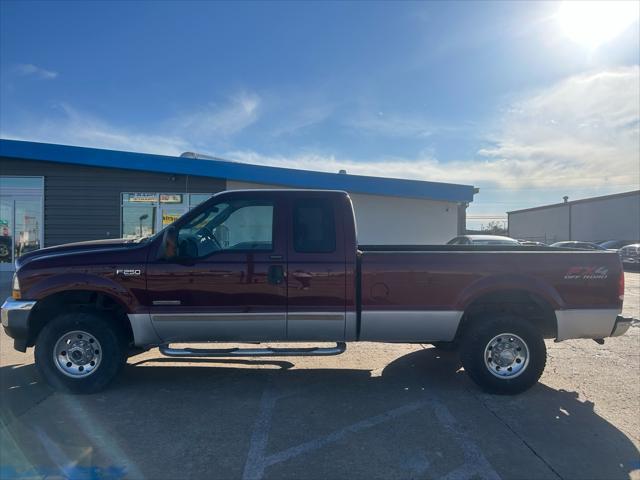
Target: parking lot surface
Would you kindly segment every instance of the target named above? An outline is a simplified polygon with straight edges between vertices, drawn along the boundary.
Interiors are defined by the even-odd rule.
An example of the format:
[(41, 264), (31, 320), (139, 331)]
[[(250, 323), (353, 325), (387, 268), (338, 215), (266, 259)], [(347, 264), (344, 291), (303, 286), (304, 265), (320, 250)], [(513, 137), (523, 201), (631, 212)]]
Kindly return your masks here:
[[(109, 390), (91, 396), (74, 396), (55, 393), (42, 382), (34, 368), (32, 349), (23, 354), (13, 350), (11, 339), (1, 333), (0, 386), (0, 477), (142, 478), (293, 479), (307, 478), (454, 479), (577, 479), (640, 478), (640, 327), (632, 327), (625, 336), (607, 340), (602, 347), (589, 339), (547, 343), (549, 357), (542, 381), (528, 392), (513, 398), (483, 394), (465, 375), (455, 353), (441, 353), (428, 345), (352, 344), (342, 357), (179, 361), (162, 357), (156, 350), (130, 358), (124, 372)], [(625, 314), (640, 317), (640, 273), (627, 273)]]

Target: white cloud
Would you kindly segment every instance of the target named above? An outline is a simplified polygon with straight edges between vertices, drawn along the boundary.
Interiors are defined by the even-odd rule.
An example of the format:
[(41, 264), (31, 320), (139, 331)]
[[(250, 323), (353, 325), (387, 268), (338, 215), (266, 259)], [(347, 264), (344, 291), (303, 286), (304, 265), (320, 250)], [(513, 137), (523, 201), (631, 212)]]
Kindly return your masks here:
[[(63, 117), (36, 121), (12, 132), (0, 132), (2, 136), (30, 140), (175, 155), (187, 150), (196, 150), (243, 162), (331, 172), (343, 169), (355, 174), (472, 184), (481, 188), (522, 189), (585, 188), (584, 192), (605, 188), (631, 189), (640, 187), (640, 74), (639, 67), (634, 67), (570, 77), (540, 91), (523, 96), (503, 112), (490, 137), (491, 146), (478, 151), (478, 158), (444, 162), (439, 161), (427, 150), (412, 157), (379, 156), (366, 161), (331, 153), (302, 151), (292, 155), (267, 155), (251, 149), (233, 147), (232, 141), (220, 150), (221, 141), (254, 123), (260, 113), (261, 99), (255, 94), (241, 93), (219, 108), (212, 106), (190, 115), (168, 120), (164, 127), (150, 131), (129, 131), (63, 105)], [(371, 132), (382, 130), (399, 135), (420, 135), (429, 131), (423, 122), (392, 117), (368, 122)], [(320, 111), (308, 118), (322, 118), (328, 111)]]
[[(512, 103), (499, 120), (490, 140), (493, 146), (478, 150), (478, 158), (441, 162), (427, 152), (408, 159), (388, 156), (362, 161), (332, 154), (304, 153), (289, 156), (265, 155), (249, 150), (229, 151), (225, 156), (242, 162), (335, 172), (341, 169), (357, 174), (471, 184), (482, 187), (513, 189), (583, 188), (595, 190), (605, 188), (623, 189), (640, 188), (640, 70), (637, 66), (615, 70), (573, 76)], [(385, 119), (381, 116), (359, 124), (362, 128), (402, 136), (419, 135), (427, 130), (423, 123), (412, 119)]]
[(229, 102), (219, 108), (213, 105), (188, 115), (184, 114), (170, 118), (161, 126), (148, 131), (127, 130), (123, 127), (114, 125), (89, 113), (80, 111), (66, 103), (56, 105), (56, 114), (35, 119), (20, 125), (12, 125), (10, 129), (3, 129), (0, 134), (4, 138), (53, 143), (171, 155), (176, 155), (189, 150), (200, 150), (200, 145), (214, 145), (239, 132), (254, 122), (258, 117), (260, 99), (256, 94), (240, 93), (230, 98)]
[(0, 131), (0, 136), (11, 139), (71, 145), (170, 155), (178, 155), (184, 151), (192, 149), (192, 145), (184, 139), (177, 136), (128, 131), (122, 128), (115, 127), (102, 120), (77, 110), (66, 104), (59, 104), (59, 109), (62, 115), (31, 123), (27, 127), (16, 130)]
[(638, 184), (640, 179), (640, 70), (637, 66), (628, 68), (571, 77), (547, 89), (515, 103), (501, 121), (501, 126), (494, 136), (494, 146), (480, 150), (479, 154), (486, 159), (485, 168), (492, 170), (498, 184), (513, 184), (517, 186), (600, 186), (610, 183)]
[(41, 79), (50, 80), (54, 79), (58, 77), (58, 72), (53, 71), (42, 68), (32, 64), (19, 64), (14, 69), (17, 74), (24, 76), (34, 76)]
[(261, 99), (256, 93), (242, 92), (230, 97), (226, 105), (211, 104), (201, 109), (180, 116), (169, 123), (185, 136), (198, 138), (203, 141), (213, 138), (226, 137), (234, 135), (252, 124), (258, 119)]
[[(283, 112), (283, 117), (274, 121), (274, 126), (270, 134), (275, 137), (295, 134), (304, 129), (321, 123), (329, 118), (334, 111), (335, 107), (332, 103), (326, 101), (319, 103), (311, 103), (306, 106), (292, 106), (293, 112), (289, 111)], [(279, 101), (280, 105), (284, 102)]]
[(344, 121), (345, 125), (350, 128), (366, 133), (379, 136), (392, 137), (404, 137), (421, 138), (430, 136), (433, 132), (435, 128), (432, 122), (418, 116), (411, 116), (392, 114), (388, 114), (381, 111), (374, 113), (361, 113), (350, 118)]

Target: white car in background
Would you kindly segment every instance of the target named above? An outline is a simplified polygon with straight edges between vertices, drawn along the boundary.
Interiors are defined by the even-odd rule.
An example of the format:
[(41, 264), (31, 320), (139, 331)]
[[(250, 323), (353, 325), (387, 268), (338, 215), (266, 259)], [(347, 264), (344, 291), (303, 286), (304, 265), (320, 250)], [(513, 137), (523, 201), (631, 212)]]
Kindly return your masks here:
[(465, 235), (461, 236), (458, 236), (447, 242), (447, 245), (521, 245), (518, 241), (510, 237), (494, 235)]
[(621, 248), (618, 252), (624, 267), (627, 268), (640, 268), (640, 243), (636, 243)]

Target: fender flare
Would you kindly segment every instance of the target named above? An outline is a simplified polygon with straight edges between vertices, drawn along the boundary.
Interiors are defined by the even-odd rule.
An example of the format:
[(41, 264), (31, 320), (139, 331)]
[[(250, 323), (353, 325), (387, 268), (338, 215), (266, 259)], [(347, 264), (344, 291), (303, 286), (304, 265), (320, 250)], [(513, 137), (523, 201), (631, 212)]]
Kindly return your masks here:
[(65, 292), (84, 291), (94, 292), (103, 294), (109, 297), (117, 303), (128, 314), (132, 313), (141, 308), (137, 299), (130, 290), (125, 288), (117, 282), (107, 278), (91, 274), (74, 272), (55, 275), (32, 286), (29, 290), (29, 296), (38, 303), (56, 294)]
[(554, 310), (559, 310), (565, 308), (565, 302), (554, 287), (548, 283), (534, 277), (527, 276), (520, 274), (508, 274), (504, 275), (493, 275), (482, 278), (472, 283), (463, 289), (457, 297), (456, 304), (460, 310), (465, 311), (477, 300), (485, 295), (503, 291), (520, 291), (534, 294), (542, 299)]

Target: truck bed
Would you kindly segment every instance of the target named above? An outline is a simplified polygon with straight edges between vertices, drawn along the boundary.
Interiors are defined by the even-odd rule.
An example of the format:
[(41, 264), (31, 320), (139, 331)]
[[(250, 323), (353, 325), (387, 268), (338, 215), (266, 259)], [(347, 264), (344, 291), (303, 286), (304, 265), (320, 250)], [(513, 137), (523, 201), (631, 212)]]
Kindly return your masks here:
[[(365, 340), (379, 340), (383, 335), (389, 340), (389, 331), (393, 341), (414, 341), (418, 339), (445, 341), (451, 338), (463, 315), (476, 302), (505, 303), (511, 299), (534, 300), (544, 309), (555, 313), (559, 317), (586, 318), (587, 312), (609, 318), (611, 323), (600, 327), (604, 336), (608, 336), (622, 305), (619, 280), (622, 276), (620, 260), (615, 252), (576, 250), (547, 247), (511, 246), (426, 245), (369, 246), (359, 246), (358, 267), (360, 279), (360, 339)], [(572, 338), (572, 331), (562, 332), (559, 323), (558, 337)], [(584, 332), (593, 334), (585, 327)]]

